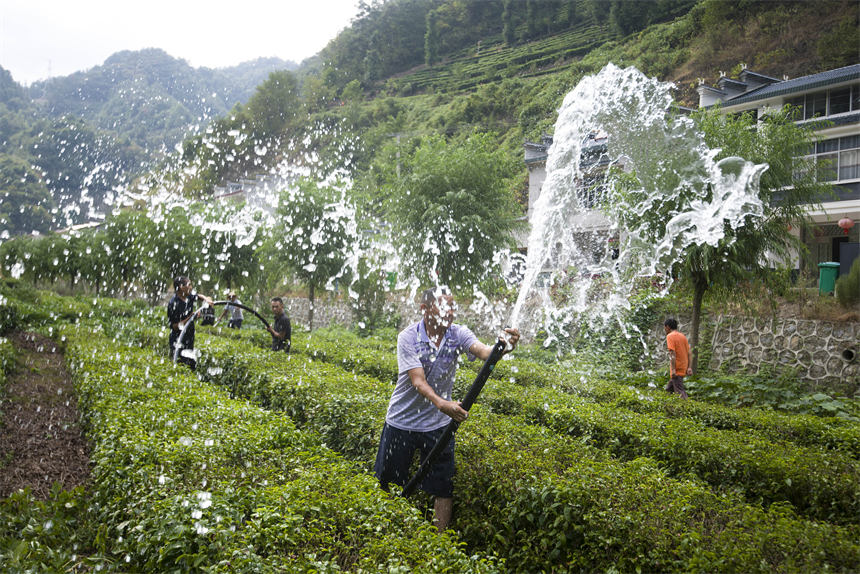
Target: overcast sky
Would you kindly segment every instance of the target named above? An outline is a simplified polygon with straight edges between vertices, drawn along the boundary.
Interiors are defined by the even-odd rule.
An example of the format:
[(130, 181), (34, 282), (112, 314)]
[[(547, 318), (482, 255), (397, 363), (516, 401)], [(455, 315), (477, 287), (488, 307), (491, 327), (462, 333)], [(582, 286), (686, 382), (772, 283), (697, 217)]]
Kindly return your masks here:
[(357, 12), (357, 0), (151, 0), (0, 0), (0, 66), (8, 70), (17, 82), (24, 84), (54, 76), (63, 76), (100, 65), (112, 54), (119, 51), (159, 47), (172, 56), (186, 60), (194, 67), (225, 67), (261, 57), (277, 57), (298, 62), (316, 53), (349, 24)]

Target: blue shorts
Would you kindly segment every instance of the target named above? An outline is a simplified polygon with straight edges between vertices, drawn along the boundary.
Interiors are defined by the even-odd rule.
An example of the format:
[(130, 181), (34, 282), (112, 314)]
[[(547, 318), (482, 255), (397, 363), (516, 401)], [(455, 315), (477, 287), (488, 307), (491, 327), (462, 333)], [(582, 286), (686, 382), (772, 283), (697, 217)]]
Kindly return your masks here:
[[(444, 431), (445, 427), (432, 431), (423, 432), (402, 430), (392, 427), (386, 423), (383, 429), (375, 465), (375, 474), (383, 488), (387, 491), (390, 483), (404, 486), (411, 477), (410, 470), (416, 449), (419, 453), (419, 463), (428, 455)], [(442, 498), (453, 498), (453, 478), (455, 473), (454, 452), (454, 436), (450, 441), (421, 483), (421, 489), (434, 496)]]

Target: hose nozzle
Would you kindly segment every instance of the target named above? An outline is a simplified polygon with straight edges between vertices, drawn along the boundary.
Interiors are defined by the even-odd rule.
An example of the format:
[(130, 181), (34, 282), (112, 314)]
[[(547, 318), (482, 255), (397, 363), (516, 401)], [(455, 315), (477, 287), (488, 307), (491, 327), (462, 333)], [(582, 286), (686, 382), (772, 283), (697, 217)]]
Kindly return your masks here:
[(499, 340), (504, 342), (505, 346), (504, 351), (506, 353), (512, 351), (514, 347), (513, 343), (511, 341), (511, 334), (505, 329), (510, 329), (510, 327), (505, 327), (499, 335)]

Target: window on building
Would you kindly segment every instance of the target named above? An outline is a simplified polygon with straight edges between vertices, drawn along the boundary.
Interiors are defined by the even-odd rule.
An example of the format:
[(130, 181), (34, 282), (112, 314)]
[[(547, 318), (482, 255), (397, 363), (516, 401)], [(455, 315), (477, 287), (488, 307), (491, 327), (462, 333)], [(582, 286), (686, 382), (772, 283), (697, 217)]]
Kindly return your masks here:
[(860, 178), (860, 150), (847, 150), (849, 151), (844, 151), (839, 154), (839, 166), (838, 170), (839, 174), (839, 180), (857, 179)]
[(802, 119), (804, 115), (804, 102), (805, 98), (802, 96), (789, 99), (784, 102), (791, 107), (794, 114), (793, 119), (798, 120)]
[(851, 86), (834, 90), (830, 92), (829, 105), (830, 103), (829, 115), (839, 114), (851, 111)]
[(795, 151), (795, 155), (802, 156), (813, 156), (816, 152), (816, 143), (810, 143), (808, 144), (804, 144), (797, 147)]
[[(860, 135), (856, 135), (820, 141), (807, 149), (805, 153), (801, 152), (798, 156), (814, 162), (816, 177), (821, 181), (842, 181), (860, 179)], [(795, 177), (799, 179), (806, 173), (804, 169), (798, 165), (795, 169)]]
[(860, 179), (860, 135), (855, 135), (839, 138), (839, 150), (840, 148), (838, 171), (839, 180)]
[(818, 117), (822, 117), (860, 110), (860, 83), (855, 85), (810, 93), (785, 100), (785, 104), (792, 106), (797, 112), (797, 118), (806, 120)]
[(580, 163), (584, 176), (576, 191), (580, 204), (586, 209), (595, 209), (603, 201), (606, 190), (605, 180), (607, 168), (609, 164), (609, 157), (606, 152), (605, 140), (596, 134), (589, 134), (582, 143), (582, 147)]
[(828, 154), (820, 154), (816, 155), (816, 174), (818, 181), (836, 181), (838, 173), (837, 169), (839, 153), (830, 153)]
[(816, 177), (818, 181), (837, 181), (839, 173), (838, 167), (839, 163), (839, 152), (840, 142), (839, 138), (820, 141), (815, 144), (814, 154), (811, 156), (814, 160)]
[(839, 149), (839, 139), (832, 139), (820, 141), (816, 143), (816, 154), (822, 154), (838, 151)]
[(599, 206), (603, 202), (606, 192), (605, 177), (605, 173), (587, 173), (582, 183), (577, 189), (577, 195), (581, 205), (587, 209), (593, 209)]
[(823, 117), (827, 115), (827, 92), (825, 91), (806, 94), (806, 105), (804, 118), (808, 119), (816, 117)]
[(860, 148), (860, 135), (856, 135), (852, 136), (848, 136), (839, 138), (840, 144), (839, 150), (847, 150), (851, 149)]
[[(729, 114), (732, 117), (737, 118), (741, 118), (745, 116), (749, 116), (752, 120), (752, 124), (754, 127), (759, 117), (759, 110), (756, 108), (739, 111)], [(802, 101), (801, 106), (802, 108)]]

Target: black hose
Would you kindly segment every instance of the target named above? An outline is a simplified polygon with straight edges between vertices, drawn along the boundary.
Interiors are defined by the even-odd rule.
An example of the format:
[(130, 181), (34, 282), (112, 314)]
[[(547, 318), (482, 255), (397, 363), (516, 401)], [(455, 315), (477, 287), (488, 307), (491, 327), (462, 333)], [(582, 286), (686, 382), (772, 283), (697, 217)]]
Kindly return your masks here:
[[(413, 494), (430, 469), (452, 438), (454, 432), (458, 429), (460, 422), (452, 420), (447, 426), (433, 448), (421, 464), (415, 474), (403, 488), (402, 496), (407, 497)], [(507, 345), (505, 341), (499, 340), (494, 347), (461, 403), (463, 409), (468, 411), (476, 400), (499, 359), (503, 356)]]
[[(194, 312), (191, 318), (182, 328), (175, 344), (175, 350), (172, 358), (173, 362), (177, 362), (182, 346), (182, 341), (189, 325), (195, 321), (199, 315), (202, 307), (195, 312)], [(230, 304), (250, 312), (258, 318), (265, 326), (267, 330), (271, 327), (269, 324), (264, 317), (263, 317), (253, 309), (240, 303), (236, 303), (228, 300), (226, 301), (217, 301), (213, 302), (212, 306), (226, 305)]]
[(251, 313), (257, 317), (265, 326), (268, 330), (270, 327), (269, 323), (258, 313), (255, 310), (240, 303), (236, 303), (228, 300), (224, 301), (217, 301), (213, 302), (212, 306), (227, 305), (232, 305), (238, 307)]

